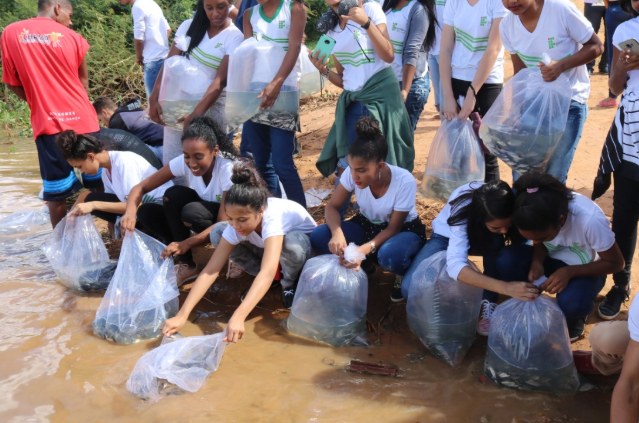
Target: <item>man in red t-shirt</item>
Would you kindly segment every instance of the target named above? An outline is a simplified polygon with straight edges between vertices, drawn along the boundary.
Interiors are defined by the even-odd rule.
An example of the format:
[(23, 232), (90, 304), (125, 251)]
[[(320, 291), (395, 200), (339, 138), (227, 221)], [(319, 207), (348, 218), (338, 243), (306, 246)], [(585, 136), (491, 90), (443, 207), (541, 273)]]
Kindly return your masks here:
[[(12, 23), (5, 28), (0, 39), (3, 71), (2, 82), (19, 97), (28, 103), (31, 113), (31, 122), (37, 148), (43, 187), (43, 197), (49, 207), (51, 222), (54, 227), (66, 214), (65, 199), (81, 188), (73, 169), (63, 157), (55, 142), (57, 134), (65, 130), (73, 130), (82, 134), (99, 132), (98, 118), (88, 98), (88, 72), (85, 55), (90, 47), (84, 38), (69, 28), (71, 24), (72, 6), (68, 0), (38, 0), (38, 17)], [(99, 175), (83, 177), (84, 183), (100, 182)]]

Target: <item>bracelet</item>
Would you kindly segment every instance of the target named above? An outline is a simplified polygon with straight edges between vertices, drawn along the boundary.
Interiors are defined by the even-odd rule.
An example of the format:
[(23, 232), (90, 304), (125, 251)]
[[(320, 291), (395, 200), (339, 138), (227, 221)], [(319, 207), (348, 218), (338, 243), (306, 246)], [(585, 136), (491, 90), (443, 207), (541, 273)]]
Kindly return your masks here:
[(377, 249), (376, 250), (376, 245), (374, 241), (370, 241), (369, 244), (371, 247), (370, 254), (374, 254), (375, 253)]
[(368, 30), (371, 24), (371, 18), (369, 17), (367, 21), (364, 25), (361, 25), (361, 29), (362, 28), (366, 30)]
[(473, 83), (469, 84), (469, 88), (472, 92), (476, 100), (477, 97), (477, 94), (474, 87), (473, 88), (472, 84)]
[(320, 75), (324, 76), (325, 78), (329, 79), (330, 70), (327, 65), (327, 67), (325, 67), (325, 71), (324, 72), (320, 72)]

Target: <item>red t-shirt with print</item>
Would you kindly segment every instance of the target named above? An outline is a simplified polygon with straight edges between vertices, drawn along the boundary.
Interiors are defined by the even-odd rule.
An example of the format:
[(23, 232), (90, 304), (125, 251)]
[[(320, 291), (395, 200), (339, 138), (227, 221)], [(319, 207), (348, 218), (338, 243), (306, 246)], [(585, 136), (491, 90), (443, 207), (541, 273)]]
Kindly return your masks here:
[(31, 113), (31, 120), (34, 136), (56, 134), (65, 130), (74, 130), (79, 133), (95, 132), (99, 130), (97, 115), (89, 100), (88, 95), (78, 75), (79, 68), (89, 48), (88, 42), (79, 34), (49, 18), (37, 17), (9, 24), (3, 31), (0, 41), (2, 57), (2, 80), (5, 84), (23, 87)]

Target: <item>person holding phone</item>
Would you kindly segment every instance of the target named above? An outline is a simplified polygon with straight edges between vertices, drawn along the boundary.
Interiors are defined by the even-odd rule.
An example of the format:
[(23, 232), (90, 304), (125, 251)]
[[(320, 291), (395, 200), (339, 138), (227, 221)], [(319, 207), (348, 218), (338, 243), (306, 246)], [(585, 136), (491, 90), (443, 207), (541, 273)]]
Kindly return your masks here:
[[(327, 176), (336, 171), (339, 176), (348, 166), (346, 158), (348, 147), (356, 138), (355, 130), (356, 122), (363, 116), (371, 115), (379, 124), (388, 144), (387, 163), (412, 171), (414, 158), (413, 133), (396, 78), (390, 66), (394, 59), (394, 51), (388, 35), (386, 17), (379, 3), (375, 1), (325, 0), (332, 11), (326, 16), (333, 18), (326, 35), (335, 41), (331, 54), (336, 69), (332, 70), (327, 66), (329, 57), (318, 49), (311, 53), (310, 59), (323, 76), (335, 85), (344, 89), (340, 96), (336, 108), (335, 119), (317, 163), (317, 167), (323, 175)], [(320, 44), (320, 49), (327, 48)]]
[(618, 26), (613, 37), (614, 52), (610, 64), (612, 68), (609, 80), (609, 88), (612, 93), (623, 96), (604, 144), (592, 197), (596, 199), (603, 194), (611, 183), (611, 175), (614, 174), (614, 183), (612, 228), (626, 264), (622, 270), (613, 274), (614, 285), (598, 307), (598, 315), (605, 320), (612, 320), (619, 314), (621, 306), (629, 298), (630, 288), (631, 265), (637, 242), (637, 225), (639, 221), (639, 159), (639, 127), (636, 116), (639, 116), (639, 48), (639, 44), (636, 39), (639, 33), (639, 2), (630, 0), (621, 0), (621, 8), (634, 17)]

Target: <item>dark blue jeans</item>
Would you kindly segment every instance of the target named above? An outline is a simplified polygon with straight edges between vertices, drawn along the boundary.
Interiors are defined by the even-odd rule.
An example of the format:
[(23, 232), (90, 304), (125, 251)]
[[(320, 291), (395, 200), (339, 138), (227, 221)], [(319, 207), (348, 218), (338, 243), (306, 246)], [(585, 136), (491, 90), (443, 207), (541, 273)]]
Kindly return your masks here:
[[(373, 257), (382, 269), (397, 275), (403, 275), (409, 267), (414, 257), (420, 249), (423, 243), (422, 239), (416, 234), (412, 232), (399, 232), (384, 242)], [(330, 229), (327, 224), (322, 224), (313, 230), (310, 236), (312, 249), (319, 254), (330, 254), (328, 244), (332, 236)], [(355, 222), (345, 221), (340, 225), (348, 243), (352, 242), (360, 246), (367, 241), (363, 228)]]
[[(610, 1), (606, 10), (604, 21), (605, 21), (605, 46), (607, 53), (607, 58), (609, 66), (609, 70), (608, 74), (609, 76), (613, 65), (612, 58), (613, 52), (615, 48), (612, 43), (613, 36), (616, 29), (620, 24), (630, 19), (632, 17), (622, 9), (619, 1)], [(612, 98), (618, 97), (609, 92), (609, 97)]]
[[(604, 5), (598, 6), (592, 6), (594, 4), (584, 3), (584, 15), (593, 27), (595, 34), (598, 34), (602, 21), (605, 28), (605, 19), (606, 9)], [(602, 55), (599, 63), (599, 67), (600, 71), (605, 68), (608, 64), (608, 54), (607, 43), (604, 43), (604, 51)], [(595, 67), (595, 60), (594, 60), (586, 65), (590, 71)]]
[(550, 174), (560, 181), (565, 183), (577, 146), (581, 137), (585, 121), (588, 114), (588, 105), (571, 100), (565, 130), (553, 154), (548, 163), (546, 173)]
[(150, 94), (152, 93), (157, 77), (163, 65), (164, 59), (159, 60), (155, 61), (144, 64), (144, 76), (145, 90), (147, 95), (147, 99), (150, 98)]
[[(413, 132), (416, 130), (416, 126), (426, 103), (430, 92), (430, 81), (428, 73), (423, 77), (415, 78), (412, 83), (405, 102), (405, 105)], [(402, 89), (402, 82), (399, 82), (400, 90)]]
[[(601, 276), (587, 276), (572, 278), (564, 290), (557, 294), (557, 303), (568, 322), (587, 317), (592, 310), (594, 305), (593, 301), (604, 285), (605, 278)], [(528, 245), (518, 245), (504, 248), (498, 255), (496, 262), (497, 278), (506, 281), (527, 281), (533, 253), (533, 247)], [(558, 269), (568, 265), (562, 261), (547, 257), (544, 261), (544, 274), (548, 277)]]
[(295, 133), (293, 132), (250, 121), (246, 121), (243, 126), (242, 139), (247, 139), (257, 168), (267, 184), (268, 188), (275, 196), (282, 197), (278, 182), (281, 182), (286, 194), (287, 198), (306, 207), (306, 203), (302, 184), (292, 156), (295, 145)]

